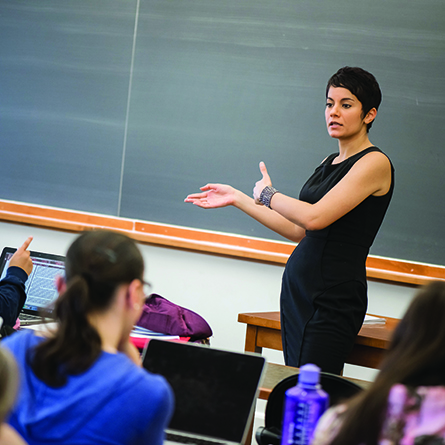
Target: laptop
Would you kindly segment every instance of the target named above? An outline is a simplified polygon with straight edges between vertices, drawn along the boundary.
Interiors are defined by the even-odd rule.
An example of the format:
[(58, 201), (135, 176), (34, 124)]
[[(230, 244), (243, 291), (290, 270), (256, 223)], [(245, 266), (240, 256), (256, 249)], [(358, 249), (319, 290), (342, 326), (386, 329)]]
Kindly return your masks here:
[[(29, 251), (33, 264), (33, 269), (25, 284), (25, 289), (27, 297), (23, 308), (19, 316), (21, 326), (43, 323), (42, 314), (44, 314), (46, 321), (53, 321), (52, 311), (54, 302), (58, 296), (55, 280), (58, 275), (64, 275), (64, 271), (65, 257), (63, 256), (33, 251)], [(9, 247), (5, 247), (2, 252), (0, 259), (0, 280), (5, 277), (10, 260), (16, 249)]]
[(151, 339), (143, 351), (143, 367), (153, 373), (163, 375), (171, 385), (175, 396), (175, 410), (166, 433), (166, 444), (190, 443), (231, 444), (242, 444), (247, 435), (255, 406), (255, 402), (265, 363), (265, 358), (257, 354), (231, 352), (212, 348), (204, 345), (156, 339)]

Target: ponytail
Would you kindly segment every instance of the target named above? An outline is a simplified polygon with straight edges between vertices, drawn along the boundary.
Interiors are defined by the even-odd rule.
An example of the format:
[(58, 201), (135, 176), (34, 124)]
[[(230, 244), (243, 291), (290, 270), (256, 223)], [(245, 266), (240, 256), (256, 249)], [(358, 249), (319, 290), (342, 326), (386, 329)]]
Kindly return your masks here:
[(97, 331), (88, 321), (87, 317), (89, 300), (88, 295), (89, 291), (87, 281), (82, 275), (73, 278), (65, 291), (56, 302), (55, 311), (59, 324), (56, 335), (42, 342), (34, 349), (31, 364), (33, 370), (37, 377), (50, 386), (55, 387), (63, 386), (66, 382), (68, 375), (76, 375), (86, 371), (97, 359), (101, 352), (101, 340)]
[(48, 385), (54, 387), (59, 387), (65, 384), (69, 375), (78, 375), (88, 370), (100, 356), (102, 347), (100, 335), (90, 323), (88, 317), (90, 313), (105, 311), (111, 304), (117, 288), (121, 283), (128, 283), (137, 278), (141, 279), (143, 274), (143, 262), (142, 257), (134, 242), (124, 235), (106, 231), (95, 231), (82, 234), (68, 249), (66, 264), (67, 288), (58, 298), (55, 305), (55, 314), (58, 326), (56, 335), (43, 341), (30, 351), (28, 359), (33, 370), (37, 377)]

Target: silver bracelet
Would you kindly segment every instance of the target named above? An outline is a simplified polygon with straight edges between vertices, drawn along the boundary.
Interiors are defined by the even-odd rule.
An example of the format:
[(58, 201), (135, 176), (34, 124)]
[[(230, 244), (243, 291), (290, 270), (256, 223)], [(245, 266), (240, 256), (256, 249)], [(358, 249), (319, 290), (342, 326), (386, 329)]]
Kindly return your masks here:
[(278, 190), (274, 188), (271, 186), (266, 186), (262, 191), (259, 198), (259, 201), (264, 205), (271, 209), (270, 202), (274, 194), (278, 193)]

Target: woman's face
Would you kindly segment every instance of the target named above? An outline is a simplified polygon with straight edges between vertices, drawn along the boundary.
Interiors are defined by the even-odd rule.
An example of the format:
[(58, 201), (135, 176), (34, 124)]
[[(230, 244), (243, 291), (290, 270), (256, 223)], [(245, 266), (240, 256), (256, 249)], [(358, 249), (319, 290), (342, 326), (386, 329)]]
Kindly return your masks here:
[(363, 112), (361, 103), (355, 95), (351, 93), (348, 89), (340, 87), (330, 87), (326, 102), (325, 116), (326, 120), (327, 128), (329, 135), (334, 138), (343, 140), (352, 139), (356, 136), (366, 132), (366, 118), (362, 117)]

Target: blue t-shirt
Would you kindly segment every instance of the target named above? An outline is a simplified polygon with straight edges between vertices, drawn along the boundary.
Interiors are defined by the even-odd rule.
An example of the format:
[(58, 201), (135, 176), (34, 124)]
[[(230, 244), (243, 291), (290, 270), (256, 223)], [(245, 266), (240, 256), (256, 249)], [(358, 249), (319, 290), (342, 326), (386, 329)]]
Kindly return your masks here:
[(17, 401), (7, 422), (31, 445), (64, 444), (68, 445), (129, 444), (140, 444), (161, 445), (164, 439), (164, 431), (172, 415), (174, 402), (171, 388), (163, 377), (151, 374), (145, 370), (136, 366), (127, 356), (121, 353), (114, 354), (103, 352), (91, 368), (79, 375), (69, 377), (65, 386), (57, 388), (50, 387), (37, 378), (27, 363), (27, 351), (43, 340), (30, 330), (24, 330), (5, 339), (1, 344), (12, 352), (19, 364), (21, 382)]

